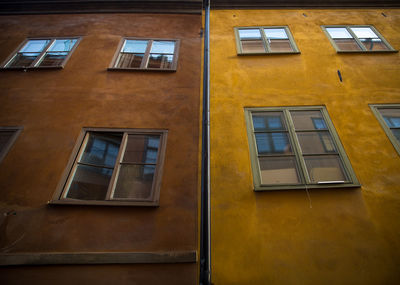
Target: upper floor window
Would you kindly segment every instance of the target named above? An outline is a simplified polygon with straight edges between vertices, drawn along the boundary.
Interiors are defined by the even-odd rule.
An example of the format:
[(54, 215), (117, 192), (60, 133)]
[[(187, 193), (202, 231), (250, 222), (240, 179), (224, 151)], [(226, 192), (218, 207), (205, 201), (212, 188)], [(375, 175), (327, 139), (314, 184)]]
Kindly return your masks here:
[(4, 68), (42, 68), (42, 67), (46, 68), (63, 67), (75, 48), (79, 44), (80, 38), (45, 38), (27, 39), (5, 62), (2, 66)]
[(322, 27), (328, 36), (331, 42), (338, 52), (386, 52), (395, 51), (377, 30), (372, 26), (324, 26)]
[(392, 104), (390, 105), (371, 105), (372, 110), (385, 131), (390, 140), (397, 151), (400, 155), (400, 104)]
[(255, 190), (271, 190), (316, 188), (351, 187), (360, 186), (354, 174), (351, 166), (332, 124), (324, 107), (279, 107), (275, 108), (245, 108), (247, 122)]
[(120, 44), (109, 69), (113, 70), (114, 69), (152, 70), (175, 71), (177, 66), (178, 53), (179, 49), (179, 40), (163, 39), (148, 39), (126, 38), (120, 42)]
[(117, 129), (85, 128), (78, 141), (58, 190), (55, 194), (52, 203), (102, 205), (131, 205), (158, 206), (159, 195), (166, 142), (167, 131), (151, 130)]
[(0, 127), (0, 162), (1, 162), (8, 152), (18, 136), (22, 129), (21, 127)]
[(299, 53), (299, 51), (292, 36), (288, 27), (286, 26), (281, 26), (279, 27), (241, 27), (235, 28), (236, 41), (237, 49), (238, 54), (262, 54), (285, 53)]

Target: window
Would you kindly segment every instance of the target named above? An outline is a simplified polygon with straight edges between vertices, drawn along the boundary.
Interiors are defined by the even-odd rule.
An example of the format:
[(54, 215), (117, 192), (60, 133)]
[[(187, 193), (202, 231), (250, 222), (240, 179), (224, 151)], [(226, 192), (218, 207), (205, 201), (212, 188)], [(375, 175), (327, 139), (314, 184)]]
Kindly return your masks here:
[(396, 104), (391, 105), (370, 105), (370, 107), (385, 131), (393, 145), (400, 155), (400, 105)]
[(8, 152), (18, 136), (22, 129), (21, 127), (0, 127), (0, 162), (3, 160), (7, 153)]
[(82, 133), (64, 174), (65, 178), (61, 182), (57, 191), (51, 203), (68, 204), (122, 205), (133, 205), (154, 206), (158, 205), (162, 171), (165, 150), (167, 131), (150, 130), (85, 128)]
[(245, 108), (255, 189), (256, 190), (271, 190), (317, 188), (355, 187), (359, 185), (332, 124), (324, 107), (280, 107), (276, 108)]
[(80, 38), (46, 38), (28, 39), (14, 52), (10, 58), (8, 58), (2, 66), (4, 68), (21, 68), (25, 69), (30, 68), (46, 68), (63, 67), (70, 56), (80, 41)]
[(321, 26), (326, 33), (331, 42), (338, 52), (391, 52), (395, 51), (383, 37), (379, 33), (373, 26)]
[(280, 27), (245, 27), (235, 28), (237, 51), (239, 55), (248, 54), (252, 54), (295, 53), (299, 53), (299, 51), (290, 32), (288, 27), (284, 26)]
[(122, 69), (133, 70), (151, 70), (174, 71), (176, 70), (177, 64), (179, 45), (179, 40), (161, 39), (146, 39), (126, 38), (121, 41), (116, 54), (109, 69), (112, 70), (116, 69), (118, 70)]

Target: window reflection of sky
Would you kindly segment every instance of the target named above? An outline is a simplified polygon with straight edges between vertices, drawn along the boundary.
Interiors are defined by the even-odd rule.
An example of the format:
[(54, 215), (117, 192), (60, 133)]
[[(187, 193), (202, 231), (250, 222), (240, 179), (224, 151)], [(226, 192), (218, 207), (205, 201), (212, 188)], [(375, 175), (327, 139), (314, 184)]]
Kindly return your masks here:
[(77, 41), (77, 39), (58, 39), (60, 40), (56, 40), (52, 46), (50, 47), (48, 51), (50, 51), (57, 52), (55, 51), (63, 52), (67, 52), (71, 50)]
[(150, 53), (161, 53), (172, 54), (174, 53), (175, 43), (174, 41), (153, 41), (153, 42)]
[(285, 29), (280, 28), (278, 29), (264, 29), (264, 31), (268, 39), (288, 39), (288, 37), (286, 33)]
[(124, 46), (122, 50), (122, 52), (133, 53), (145, 53), (147, 46), (148, 41), (146, 40), (126, 40)]
[(41, 52), (46, 46), (50, 41), (51, 40), (29, 40), (27, 44), (19, 51), (22, 52), (27, 52), (31, 53), (36, 52)]
[(240, 29), (239, 31), (239, 35), (241, 39), (261, 39), (261, 35), (259, 29)]
[(349, 32), (348, 32), (346, 28), (326, 28), (327, 31), (333, 39), (353, 38)]
[(354, 27), (356, 28), (351, 28), (351, 29), (355, 34), (358, 38), (378, 38), (378, 37), (370, 28), (366, 27)]

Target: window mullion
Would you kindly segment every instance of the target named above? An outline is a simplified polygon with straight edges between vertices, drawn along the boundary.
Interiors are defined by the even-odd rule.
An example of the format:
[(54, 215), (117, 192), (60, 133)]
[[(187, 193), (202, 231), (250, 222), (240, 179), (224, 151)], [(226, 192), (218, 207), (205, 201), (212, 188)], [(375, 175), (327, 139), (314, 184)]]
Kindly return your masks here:
[(145, 69), (147, 66), (150, 54), (151, 48), (153, 44), (153, 40), (149, 40), (148, 44), (147, 45), (145, 53), (140, 67), (141, 69)]
[(311, 183), (305, 162), (304, 158), (303, 157), (300, 144), (297, 137), (294, 125), (289, 109), (285, 109), (284, 112), (288, 125), (288, 129), (291, 140), (293, 144), (293, 151), (296, 157), (296, 159), (297, 163), (300, 168), (299, 170), (300, 172), (302, 183), (309, 184)]
[(265, 34), (264, 29), (263, 27), (258, 28), (260, 29), (260, 33), (262, 37), (263, 43), (264, 41), (264, 46), (266, 50), (267, 53), (271, 52), (270, 51), (269, 42), (268, 44), (268, 39)]
[(114, 168), (110, 181), (107, 191), (106, 198), (105, 200), (112, 200), (112, 198), (115, 188), (118, 177), (119, 172), (121, 163), (123, 158), (123, 155), (125, 152), (128, 136), (126, 132), (124, 132), (119, 151), (116, 160), (114, 167)]
[(36, 67), (37, 65), (46, 53), (51, 46), (52, 46), (56, 39), (52, 39), (50, 42), (37, 57), (33, 62), (32, 61), (31, 67)]
[(347, 30), (351, 35), (357, 43), (359, 46), (363, 51), (367, 51), (367, 49), (365, 47), (358, 38), (355, 34), (351, 29), (351, 28), (347, 26), (345, 27)]

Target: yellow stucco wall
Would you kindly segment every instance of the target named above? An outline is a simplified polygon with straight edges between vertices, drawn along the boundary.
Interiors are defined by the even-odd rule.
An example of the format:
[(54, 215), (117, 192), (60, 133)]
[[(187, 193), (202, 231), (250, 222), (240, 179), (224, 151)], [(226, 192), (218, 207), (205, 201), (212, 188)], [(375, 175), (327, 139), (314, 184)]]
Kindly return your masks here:
[[(400, 50), (400, 10), (212, 10), (211, 15), (211, 200), (212, 281), (215, 285), (228, 284), (400, 284), (400, 158), (368, 105), (374, 103), (400, 103), (400, 53), (374, 54), (338, 54), (321, 29), (320, 25), (373, 25), (395, 49)], [(244, 107), (298, 106), (325, 105), (362, 187), (353, 189), (310, 190), (310, 202), (304, 190), (254, 192), (244, 113)], [(291, 55), (237, 56), (233, 28), (243, 26), (275, 26), (288, 25), (302, 54)], [(343, 82), (338, 81), (337, 69), (342, 72)]]

